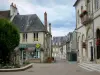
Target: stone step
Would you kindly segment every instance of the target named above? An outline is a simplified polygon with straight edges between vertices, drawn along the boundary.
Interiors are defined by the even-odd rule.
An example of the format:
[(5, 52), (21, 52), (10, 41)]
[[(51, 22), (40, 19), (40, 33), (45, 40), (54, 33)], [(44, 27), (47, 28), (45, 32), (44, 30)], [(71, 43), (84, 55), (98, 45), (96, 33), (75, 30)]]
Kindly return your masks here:
[(96, 64), (89, 64), (85, 63), (81, 63), (78, 65), (86, 68), (91, 69), (92, 69), (92, 70), (100, 72), (100, 65)]
[(82, 65), (80, 65), (78, 66), (86, 70), (90, 71), (94, 71), (94, 70)]

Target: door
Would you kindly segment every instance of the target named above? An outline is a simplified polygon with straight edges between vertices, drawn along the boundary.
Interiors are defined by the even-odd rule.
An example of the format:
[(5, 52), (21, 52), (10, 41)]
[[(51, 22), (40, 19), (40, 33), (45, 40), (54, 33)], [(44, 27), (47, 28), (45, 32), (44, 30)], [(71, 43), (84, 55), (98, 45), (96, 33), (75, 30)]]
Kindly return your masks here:
[(90, 50), (91, 48), (91, 60), (89, 61), (93, 61), (93, 46), (91, 46)]

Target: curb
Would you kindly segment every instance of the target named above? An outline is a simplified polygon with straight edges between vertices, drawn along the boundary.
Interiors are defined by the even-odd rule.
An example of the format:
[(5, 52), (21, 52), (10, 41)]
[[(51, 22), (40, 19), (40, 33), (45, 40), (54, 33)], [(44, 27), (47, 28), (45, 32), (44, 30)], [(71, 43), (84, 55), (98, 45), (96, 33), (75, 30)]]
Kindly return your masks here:
[(29, 64), (29, 65), (19, 68), (9, 69), (0, 69), (0, 72), (15, 72), (20, 71), (24, 71), (28, 69), (33, 67), (33, 64)]

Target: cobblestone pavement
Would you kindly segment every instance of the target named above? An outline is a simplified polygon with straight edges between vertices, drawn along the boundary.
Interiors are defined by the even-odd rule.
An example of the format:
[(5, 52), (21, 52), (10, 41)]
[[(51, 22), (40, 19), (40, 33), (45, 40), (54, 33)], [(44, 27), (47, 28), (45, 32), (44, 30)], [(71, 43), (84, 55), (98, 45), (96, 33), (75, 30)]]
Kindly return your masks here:
[(72, 62), (68, 62), (64, 60), (57, 60), (57, 62), (55, 63), (49, 64), (45, 63), (47, 64), (39, 63), (41, 64), (37, 63), (33, 63), (33, 68), (29, 69), (25, 71), (19, 72), (0, 72), (0, 75), (100, 75), (100, 73), (92, 71), (92, 72), (85, 70), (81, 68), (76, 64), (78, 63)]

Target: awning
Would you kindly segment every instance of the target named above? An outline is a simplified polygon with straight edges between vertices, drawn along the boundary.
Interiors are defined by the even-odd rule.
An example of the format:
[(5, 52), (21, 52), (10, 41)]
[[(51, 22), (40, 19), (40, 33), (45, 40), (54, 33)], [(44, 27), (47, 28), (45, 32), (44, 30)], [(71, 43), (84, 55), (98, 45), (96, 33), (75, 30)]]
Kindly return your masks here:
[(27, 45), (25, 44), (21, 44), (20, 43), (19, 48), (27, 48)]
[(30, 51), (34, 51), (35, 49), (35, 47), (30, 47), (26, 50)]

